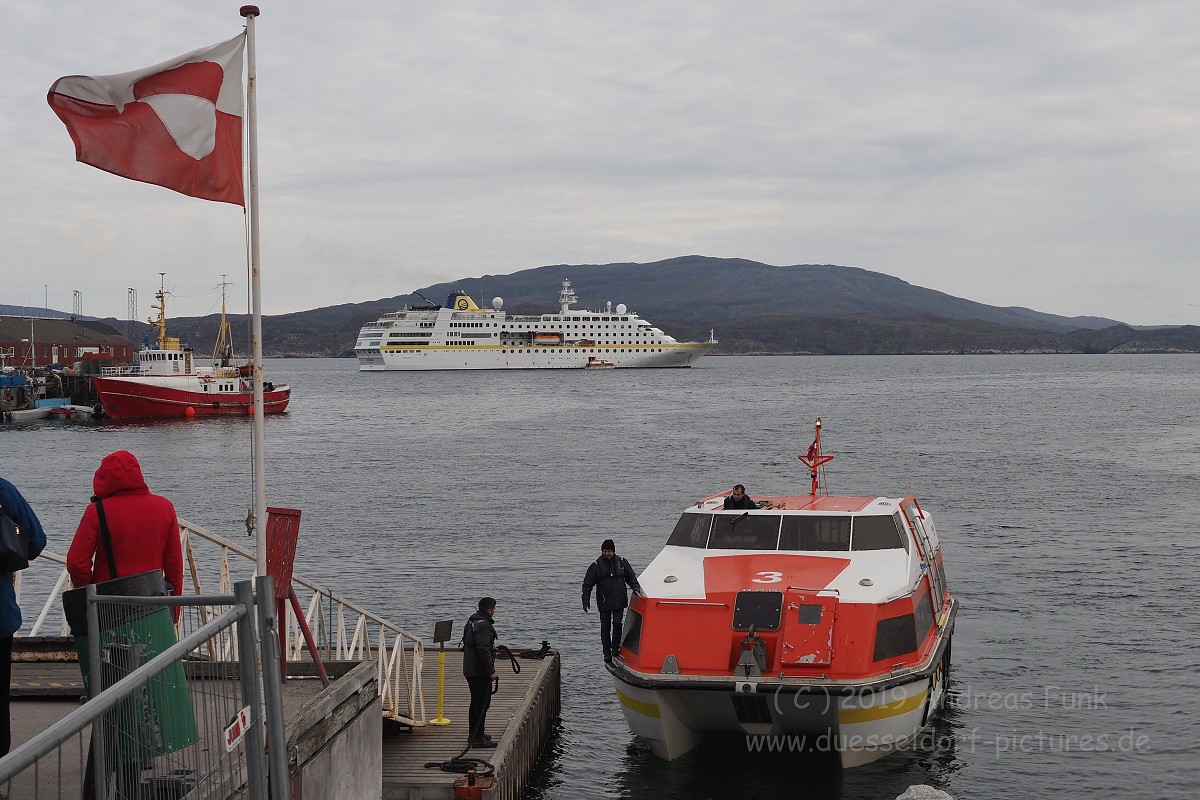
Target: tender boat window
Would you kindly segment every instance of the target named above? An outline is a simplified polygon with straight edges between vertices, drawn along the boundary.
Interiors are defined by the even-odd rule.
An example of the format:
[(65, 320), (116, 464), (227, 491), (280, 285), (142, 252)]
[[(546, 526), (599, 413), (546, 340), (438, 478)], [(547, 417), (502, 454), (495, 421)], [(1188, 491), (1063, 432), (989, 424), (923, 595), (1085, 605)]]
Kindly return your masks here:
[(712, 516), (711, 514), (685, 513), (681, 516), (666, 544), (687, 547), (706, 548)]
[(713, 515), (712, 532), (707, 549), (731, 549), (776, 550), (779, 536), (780, 515), (759, 515), (746, 512), (724, 512)]
[(758, 631), (779, 631), (783, 602), (782, 592), (772, 591), (745, 590), (739, 592), (736, 597), (732, 627), (736, 630), (747, 630), (752, 626)]
[(635, 655), (639, 653), (642, 616), (637, 610), (630, 609), (624, 621), (622, 637), (620, 646), (626, 648)]
[(914, 652), (917, 648), (917, 642), (914, 617), (913, 613), (878, 621), (873, 656), (875, 662), (908, 654)]
[(936, 622), (932, 602), (932, 594), (923, 582), (913, 599), (914, 607), (914, 619), (917, 641), (923, 641), (926, 635)]
[(848, 551), (850, 547), (850, 517), (845, 517), (796, 515), (784, 517), (780, 541), (780, 550), (817, 551)]
[(853, 518), (853, 530), (852, 549), (856, 551), (905, 548), (905, 539), (901, 531), (898, 518), (892, 515), (887, 516), (857, 516)]

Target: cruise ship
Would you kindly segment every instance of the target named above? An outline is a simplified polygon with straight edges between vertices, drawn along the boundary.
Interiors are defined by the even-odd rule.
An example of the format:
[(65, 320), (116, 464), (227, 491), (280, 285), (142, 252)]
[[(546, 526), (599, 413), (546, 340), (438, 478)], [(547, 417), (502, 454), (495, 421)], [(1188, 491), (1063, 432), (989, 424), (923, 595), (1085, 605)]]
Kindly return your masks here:
[(567, 369), (610, 364), (615, 368), (652, 367), (689, 367), (717, 343), (711, 334), (707, 342), (679, 342), (619, 303), (614, 309), (610, 301), (605, 311), (585, 311), (570, 309), (578, 301), (569, 280), (563, 279), (559, 312), (537, 316), (508, 315), (503, 309), (503, 298), (493, 298), (491, 308), (480, 308), (465, 291), (451, 291), (444, 306), (426, 305), (386, 314), (361, 328), (354, 348), (362, 371), (496, 369)]

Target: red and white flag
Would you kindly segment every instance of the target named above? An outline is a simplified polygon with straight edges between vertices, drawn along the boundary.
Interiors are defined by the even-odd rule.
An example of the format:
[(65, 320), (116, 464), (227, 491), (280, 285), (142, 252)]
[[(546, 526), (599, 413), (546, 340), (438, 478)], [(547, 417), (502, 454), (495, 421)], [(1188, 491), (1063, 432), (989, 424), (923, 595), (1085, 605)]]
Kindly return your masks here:
[(145, 69), (110, 76), (66, 76), (53, 83), (47, 101), (66, 126), (76, 146), (76, 160), (123, 177), (165, 187), (190, 196), (244, 206), (241, 119), (243, 111), (242, 58), (246, 35), (242, 33), (227, 42), (204, 48)]

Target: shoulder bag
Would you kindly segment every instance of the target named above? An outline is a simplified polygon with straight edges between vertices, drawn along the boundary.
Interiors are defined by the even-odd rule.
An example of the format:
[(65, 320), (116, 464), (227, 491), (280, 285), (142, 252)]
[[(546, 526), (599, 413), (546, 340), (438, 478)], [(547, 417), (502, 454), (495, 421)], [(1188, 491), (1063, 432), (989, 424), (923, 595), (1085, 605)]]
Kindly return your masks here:
[(29, 563), (29, 538), (27, 533), (10, 517), (0, 507), (0, 571), (7, 572), (14, 572), (28, 568)]

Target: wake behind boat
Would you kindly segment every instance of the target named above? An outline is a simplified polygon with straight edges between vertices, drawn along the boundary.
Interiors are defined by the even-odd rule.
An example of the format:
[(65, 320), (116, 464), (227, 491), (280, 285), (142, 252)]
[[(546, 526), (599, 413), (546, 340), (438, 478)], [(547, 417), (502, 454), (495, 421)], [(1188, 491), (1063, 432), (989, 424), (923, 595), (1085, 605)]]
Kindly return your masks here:
[(355, 345), (360, 371), (498, 369), (587, 368), (590, 363), (600, 361), (618, 368), (641, 367), (689, 367), (718, 342), (712, 337), (706, 342), (680, 342), (620, 304), (601, 312), (572, 310), (570, 306), (578, 301), (568, 280), (563, 280), (558, 313), (535, 316), (509, 315), (502, 310), (503, 298), (494, 298), (490, 309), (481, 308), (463, 291), (451, 291), (444, 306), (430, 305), (389, 313), (361, 328)]
[(816, 440), (801, 460), (812, 471), (810, 494), (755, 496), (756, 509), (725, 511), (723, 494), (701, 500), (683, 513), (662, 551), (638, 578), (646, 595), (634, 594), (618, 655), (609, 667), (627, 724), (660, 757), (674, 760), (712, 733), (731, 732), (759, 738), (764, 750), (788, 750), (764, 739), (774, 736), (804, 740), (812, 750), (837, 752), (846, 768), (868, 763), (914, 741), (944, 702), (957, 602), (946, 586), (941, 548), (932, 518), (911, 493), (903, 498), (818, 495), (818, 469), (829, 459), (820, 452), (821, 419), (816, 420)]
[[(225, 316), (224, 293), (222, 297), (221, 326), (210, 367), (198, 367), (193, 363), (193, 351), (166, 333), (166, 292), (162, 288), (156, 293), (158, 318), (150, 321), (158, 330), (157, 339), (139, 352), (137, 364), (131, 367), (106, 367), (93, 382), (105, 416), (115, 418), (207, 416), (225, 414), (253, 414), (254, 395), (249, 364), (234, 365), (230, 328)], [(290, 387), (263, 382), (264, 414), (285, 412), (290, 399)]]

